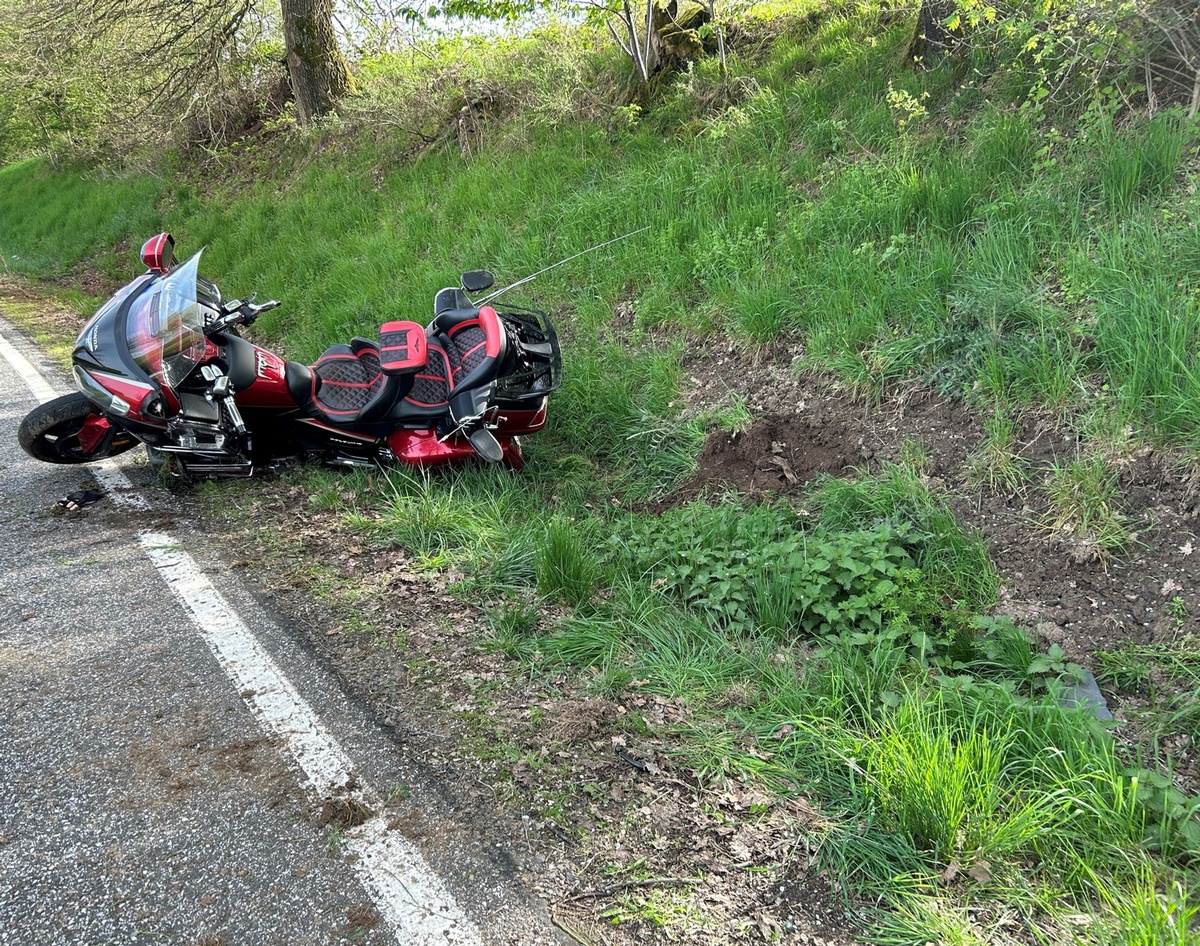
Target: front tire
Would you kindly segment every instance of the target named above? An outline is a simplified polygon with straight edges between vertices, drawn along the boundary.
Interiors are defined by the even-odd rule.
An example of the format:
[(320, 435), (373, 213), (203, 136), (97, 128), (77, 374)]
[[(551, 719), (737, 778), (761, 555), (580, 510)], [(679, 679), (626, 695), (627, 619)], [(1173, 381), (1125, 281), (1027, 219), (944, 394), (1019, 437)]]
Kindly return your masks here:
[(76, 393), (56, 398), (33, 409), (21, 423), (18, 434), (19, 445), (31, 457), (44, 462), (59, 464), (77, 464), (95, 461), (120, 454), (136, 446), (139, 441), (129, 432), (116, 427), (109, 427), (92, 446), (91, 450), (85, 450), (80, 440), (80, 434), (91, 419), (103, 416), (93, 403), (82, 394)]

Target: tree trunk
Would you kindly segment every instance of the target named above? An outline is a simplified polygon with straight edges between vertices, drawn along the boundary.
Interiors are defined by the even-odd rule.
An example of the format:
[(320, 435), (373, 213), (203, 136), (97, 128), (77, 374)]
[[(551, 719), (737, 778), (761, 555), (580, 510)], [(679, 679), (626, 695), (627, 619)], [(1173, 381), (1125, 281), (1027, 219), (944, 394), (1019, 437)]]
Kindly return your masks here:
[(938, 61), (947, 53), (956, 35), (943, 24), (955, 11), (954, 0), (922, 0), (918, 15), (916, 30), (908, 51), (909, 58), (915, 62), (934, 63)]
[(281, 0), (287, 70), (296, 104), (298, 121), (303, 125), (329, 112), (339, 97), (353, 90), (353, 80), (337, 45), (332, 23), (332, 0)]

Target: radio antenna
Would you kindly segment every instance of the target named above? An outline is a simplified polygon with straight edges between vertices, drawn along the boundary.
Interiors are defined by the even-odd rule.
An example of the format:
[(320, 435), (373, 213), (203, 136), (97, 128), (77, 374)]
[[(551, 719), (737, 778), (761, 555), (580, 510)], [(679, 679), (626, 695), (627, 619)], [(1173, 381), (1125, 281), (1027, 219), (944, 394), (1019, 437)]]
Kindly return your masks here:
[(601, 243), (567, 257), (490, 294), (475, 304), (480, 307), (488, 303), (511, 290), (527, 283), (551, 270), (590, 253), (651, 229), (650, 225)]

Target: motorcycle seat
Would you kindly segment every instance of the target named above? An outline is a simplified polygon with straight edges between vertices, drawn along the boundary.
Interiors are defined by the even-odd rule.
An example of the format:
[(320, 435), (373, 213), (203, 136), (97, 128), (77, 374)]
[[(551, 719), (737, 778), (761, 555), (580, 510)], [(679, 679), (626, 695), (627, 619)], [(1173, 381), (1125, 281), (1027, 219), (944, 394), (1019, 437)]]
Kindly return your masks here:
[(379, 331), (379, 345), (382, 371), (387, 374), (403, 375), (413, 373), (426, 366), (428, 356), (425, 329), (417, 323), (406, 321), (393, 321), (382, 324)]
[(349, 345), (336, 345), (326, 350), (310, 368), (311, 377), (307, 405), (312, 412), (333, 422), (348, 423), (370, 419), (387, 408), (392, 393), (387, 376), (382, 369), (379, 346), (366, 339), (354, 338)]
[(424, 369), (415, 374), (412, 387), (403, 403), (404, 415), (446, 410), (452, 395), (457, 391), (480, 386), (496, 380), (507, 348), (507, 341), (496, 311), (489, 305), (476, 310), (452, 310), (439, 314), (429, 328), (427, 345), (428, 361)]

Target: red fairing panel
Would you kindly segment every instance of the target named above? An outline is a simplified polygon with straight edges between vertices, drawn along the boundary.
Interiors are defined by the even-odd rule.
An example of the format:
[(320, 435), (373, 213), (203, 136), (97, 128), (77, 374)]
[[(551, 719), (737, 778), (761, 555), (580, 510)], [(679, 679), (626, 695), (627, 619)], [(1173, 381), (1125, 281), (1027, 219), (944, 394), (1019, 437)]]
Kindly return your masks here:
[(234, 400), (241, 407), (295, 407), (296, 404), (288, 389), (285, 378), (285, 362), (280, 357), (265, 349), (255, 346), (255, 380), (249, 387), (236, 393)]
[[(476, 450), (466, 441), (455, 438), (443, 442), (439, 441), (435, 431), (429, 430), (397, 430), (388, 435), (387, 443), (399, 462), (420, 467), (430, 467), (477, 457)], [(507, 455), (514, 452), (510, 442), (505, 436), (498, 439)]]
[(93, 451), (105, 435), (111, 428), (109, 421), (101, 415), (94, 415), (86, 419), (77, 436), (81, 450), (86, 453)]

